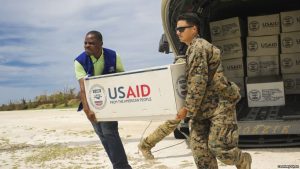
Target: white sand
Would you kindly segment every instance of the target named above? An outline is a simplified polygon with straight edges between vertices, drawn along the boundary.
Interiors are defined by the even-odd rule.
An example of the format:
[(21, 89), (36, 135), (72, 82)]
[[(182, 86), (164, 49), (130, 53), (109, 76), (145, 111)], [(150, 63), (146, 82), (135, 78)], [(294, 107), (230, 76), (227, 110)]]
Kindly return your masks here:
[[(67, 110), (52, 110), (20, 111), (0, 112), (0, 169), (21, 168), (103, 168), (112, 168), (108, 158), (96, 134), (94, 133), (90, 124), (82, 112), (76, 112), (74, 108)], [(137, 145), (144, 130), (150, 122), (136, 121), (132, 122), (128, 121), (121, 121), (119, 124), (119, 130), (130, 163), (133, 168), (144, 169), (152, 168), (167, 169), (180, 169), (185, 168), (196, 169), (191, 152), (184, 140), (175, 140), (172, 134), (156, 146), (153, 151), (158, 150), (171, 145), (180, 144), (154, 153), (156, 159), (152, 161), (145, 161), (137, 151)], [(277, 165), (297, 165), (293, 167), (299, 168), (300, 162), (300, 147), (296, 148), (280, 148), (258, 149), (247, 149), (243, 150), (252, 154), (253, 160), (253, 169), (274, 169), (281, 168)], [(153, 122), (147, 130), (146, 135), (163, 122)], [(220, 169), (225, 169), (236, 168), (233, 166), (229, 166), (219, 163)]]

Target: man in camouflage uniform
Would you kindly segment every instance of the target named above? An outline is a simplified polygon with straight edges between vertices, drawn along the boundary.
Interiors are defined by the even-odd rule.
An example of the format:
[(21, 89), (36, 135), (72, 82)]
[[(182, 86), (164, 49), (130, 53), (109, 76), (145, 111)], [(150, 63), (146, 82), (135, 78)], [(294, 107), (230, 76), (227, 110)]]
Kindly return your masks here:
[[(168, 120), (162, 124), (149, 135), (145, 138), (139, 143), (138, 148), (141, 152), (145, 159), (154, 159), (154, 157), (152, 153), (151, 154), (151, 149), (159, 142), (164, 138), (170, 134), (176, 129), (182, 119), (177, 119), (169, 120)], [(182, 63), (186, 62), (184, 58), (178, 58), (177, 60), (176, 58), (175, 64)]]
[(216, 158), (228, 165), (235, 165), (239, 169), (250, 169), (252, 160), (249, 153), (244, 153), (237, 147), (238, 143), (238, 135), (236, 115), (236, 104), (240, 98), (239, 89), (234, 83), (227, 80), (223, 73), (220, 56), (220, 50), (205, 40), (199, 37), (199, 20), (197, 15), (192, 13), (186, 13), (178, 17), (176, 32), (180, 40), (188, 45), (186, 53), (187, 58), (186, 63), (187, 93), (184, 105), (179, 111), (177, 117), (179, 119), (183, 119), (188, 112), (192, 114), (191, 123), (190, 146), (198, 169), (214, 169), (218, 168), (217, 162)]

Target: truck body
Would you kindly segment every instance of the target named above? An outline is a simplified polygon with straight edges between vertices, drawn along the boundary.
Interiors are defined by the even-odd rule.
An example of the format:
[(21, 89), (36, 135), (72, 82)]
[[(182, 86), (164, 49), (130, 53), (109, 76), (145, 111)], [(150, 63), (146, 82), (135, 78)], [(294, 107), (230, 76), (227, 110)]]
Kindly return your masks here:
[[(242, 76), (243, 82), (242, 87), (245, 95), (237, 105), (237, 115), (239, 130), (239, 147), (269, 147), (296, 146), (300, 146), (300, 94), (293, 91), (298, 89), (287, 90), (288, 85), (300, 85), (300, 80), (294, 82), (285, 82), (284, 105), (249, 107), (248, 102), (247, 84), (249, 83), (247, 80), (251, 74), (247, 68), (247, 58), (252, 57), (249, 51), (247, 52), (247, 45), (250, 44), (249, 49), (253, 49), (254, 45), (246, 40), (261, 35), (253, 33), (249, 30), (254, 30), (258, 28), (257, 22), (250, 24), (252, 17), (265, 16), (272, 17), (275, 15), (283, 17), (282, 12), (295, 11), (300, 10), (300, 0), (162, 0), (162, 21), (164, 30), (164, 34), (160, 42), (159, 51), (166, 53), (172, 52), (175, 56), (175, 58), (184, 57), (186, 48), (184, 44), (180, 43), (175, 31), (176, 25), (176, 20), (179, 15), (186, 12), (192, 12), (197, 13), (201, 21), (200, 28), (200, 36), (205, 39), (215, 44), (221, 40), (213, 36), (220, 34), (220, 30), (211, 28), (214, 22), (218, 27), (221, 23), (215, 22), (236, 17), (242, 22), (241, 28), (240, 37), (243, 48), (242, 52), (243, 56), (240, 60), (241, 64), (246, 65), (242, 69), (244, 75)], [(281, 65), (275, 73), (278, 77), (282, 78), (286, 75), (283, 71), (284, 66), (291, 62), (280, 60), (282, 52), (286, 49), (281, 50), (280, 45), (285, 44), (289, 45), (293, 42), (286, 42), (280, 38), (285, 34), (282, 23), (290, 24), (293, 22), (300, 22), (300, 16), (293, 20), (287, 17), (286, 19), (280, 18), (281, 22), (279, 29), (274, 31), (281, 31), (276, 35), (279, 39), (277, 44), (278, 52), (278, 60), (274, 59)], [(182, 123), (182, 131), (186, 131), (187, 122)], [(266, 26), (276, 26), (276, 22), (269, 22)], [(300, 79), (300, 71), (296, 76), (296, 79)], [(268, 73), (267, 70), (262, 70), (261, 74)], [(271, 32), (267, 30), (262, 34), (267, 34)], [(178, 131), (175, 131), (175, 137), (178, 137)], [(295, 32), (300, 32), (300, 30), (296, 28)], [(269, 51), (262, 51), (262, 55)], [(224, 29), (231, 29), (227, 27)]]

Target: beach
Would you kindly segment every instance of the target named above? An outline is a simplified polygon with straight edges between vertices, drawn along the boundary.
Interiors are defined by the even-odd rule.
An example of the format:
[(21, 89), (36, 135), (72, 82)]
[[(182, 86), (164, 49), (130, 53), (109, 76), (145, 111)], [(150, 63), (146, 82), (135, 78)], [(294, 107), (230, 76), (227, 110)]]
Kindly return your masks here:
[[(91, 125), (83, 112), (78, 112), (74, 109), (53, 109), (49, 110), (4, 111), (0, 112), (0, 169), (10, 169), (57, 168), (95, 168), (108, 169), (112, 168), (111, 164), (102, 146), (98, 137), (94, 132)], [(174, 139), (173, 134), (171, 134), (161, 142), (153, 149), (155, 160), (144, 160), (138, 151), (137, 146), (145, 130), (144, 136), (146, 136), (164, 121), (157, 121), (153, 122), (145, 121), (119, 121), (119, 131), (130, 164), (132, 168), (145, 169), (151, 168), (156, 169), (196, 169), (191, 152), (185, 140)], [(251, 154), (253, 159), (252, 169), (299, 168), (300, 162), (300, 147), (294, 147), (292, 148), (261, 148), (243, 149)], [(234, 166), (227, 166), (218, 161), (220, 169), (234, 169)]]

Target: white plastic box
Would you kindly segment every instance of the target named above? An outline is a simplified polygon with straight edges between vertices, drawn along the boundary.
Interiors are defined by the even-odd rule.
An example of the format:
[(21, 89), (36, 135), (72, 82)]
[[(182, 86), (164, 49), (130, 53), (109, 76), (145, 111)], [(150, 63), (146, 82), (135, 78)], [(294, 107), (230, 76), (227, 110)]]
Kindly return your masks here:
[(247, 77), (246, 84), (248, 107), (255, 107), (274, 106), (281, 106), (285, 105), (284, 85), (283, 82), (282, 78), (279, 76), (267, 76), (263, 77)]
[(90, 77), (85, 79), (85, 87), (88, 104), (91, 110), (95, 112), (98, 121), (104, 121), (135, 120), (161, 120), (174, 119), (179, 109), (183, 106), (184, 98), (186, 93), (185, 64), (176, 64), (146, 69), (113, 74)]

